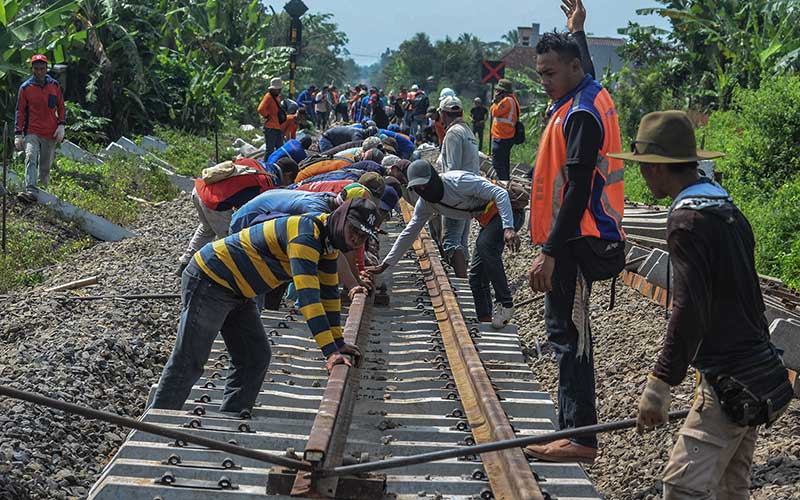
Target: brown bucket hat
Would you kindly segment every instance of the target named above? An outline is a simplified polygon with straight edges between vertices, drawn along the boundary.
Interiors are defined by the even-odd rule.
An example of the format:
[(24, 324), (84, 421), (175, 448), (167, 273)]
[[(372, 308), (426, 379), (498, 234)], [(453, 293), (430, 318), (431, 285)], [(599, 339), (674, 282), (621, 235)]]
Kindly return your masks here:
[(608, 157), (644, 163), (683, 163), (718, 158), (725, 155), (720, 152), (697, 150), (693, 124), (686, 113), (682, 111), (672, 110), (646, 114), (641, 120), (636, 139), (631, 142), (631, 153), (609, 153)]
[(499, 80), (496, 89), (509, 93), (513, 93), (514, 92), (513, 83), (511, 80), (507, 79), (503, 79)]

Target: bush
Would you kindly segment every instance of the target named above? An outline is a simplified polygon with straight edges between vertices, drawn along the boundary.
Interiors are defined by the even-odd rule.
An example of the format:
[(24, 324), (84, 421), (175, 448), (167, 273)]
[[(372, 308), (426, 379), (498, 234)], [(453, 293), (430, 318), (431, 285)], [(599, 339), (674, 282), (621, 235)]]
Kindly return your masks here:
[(704, 137), (707, 149), (723, 151), (727, 155), (718, 161), (718, 171), (723, 172), (723, 184), (750, 221), (756, 237), (756, 264), (759, 272), (777, 277), (793, 287), (800, 288), (800, 77), (783, 77), (764, 80), (759, 90), (737, 89), (734, 93), (730, 111), (713, 113), (707, 127), (698, 131), (698, 137)]

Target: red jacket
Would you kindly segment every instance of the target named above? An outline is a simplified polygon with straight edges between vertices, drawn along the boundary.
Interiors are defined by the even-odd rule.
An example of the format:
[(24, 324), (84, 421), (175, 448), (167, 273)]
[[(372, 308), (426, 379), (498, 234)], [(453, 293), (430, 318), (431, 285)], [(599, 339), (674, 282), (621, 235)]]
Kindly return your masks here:
[(234, 162), (238, 165), (242, 165), (258, 170), (257, 174), (240, 175), (228, 178), (212, 184), (206, 184), (201, 177), (195, 180), (195, 188), (199, 197), (210, 210), (223, 211), (238, 208), (243, 205), (262, 192), (280, 186), (280, 182), (271, 175), (258, 160), (248, 159), (239, 159)]
[(58, 125), (66, 124), (63, 96), (58, 81), (48, 75), (43, 85), (36, 83), (33, 77), (23, 82), (19, 89), (17, 106), (15, 116), (15, 135), (21, 135), (34, 134), (46, 139), (54, 139), (55, 132)]

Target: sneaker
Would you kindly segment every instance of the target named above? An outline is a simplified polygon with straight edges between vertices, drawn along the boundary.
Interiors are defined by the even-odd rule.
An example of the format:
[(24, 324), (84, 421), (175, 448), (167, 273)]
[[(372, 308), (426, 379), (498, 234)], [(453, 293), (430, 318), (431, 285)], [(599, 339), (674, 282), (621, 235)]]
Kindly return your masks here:
[(514, 308), (512, 307), (507, 308), (498, 303), (495, 307), (493, 314), (492, 321), (492, 327), (498, 329), (503, 328), (507, 324), (508, 324), (513, 315)]
[(574, 443), (566, 438), (541, 445), (530, 445), (523, 449), (525, 455), (529, 458), (533, 458), (548, 462), (580, 462), (589, 464), (593, 463), (597, 456), (597, 449), (587, 446)]
[(30, 192), (26, 191), (22, 192), (20, 192), (17, 196), (18, 200), (26, 204), (35, 203), (37, 200), (34, 194)]

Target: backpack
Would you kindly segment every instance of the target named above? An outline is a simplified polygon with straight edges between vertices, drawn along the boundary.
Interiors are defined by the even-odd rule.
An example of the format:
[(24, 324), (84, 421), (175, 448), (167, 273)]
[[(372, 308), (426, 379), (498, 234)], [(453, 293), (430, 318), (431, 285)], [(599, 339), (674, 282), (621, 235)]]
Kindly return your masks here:
[(519, 119), (515, 124), (515, 133), (513, 139), (513, 144), (518, 145), (523, 144), (526, 139), (526, 134), (525, 127)]
[(210, 185), (227, 179), (233, 177), (242, 175), (259, 174), (267, 175), (266, 172), (259, 171), (250, 167), (235, 164), (233, 161), (225, 161), (214, 166), (203, 169), (201, 177), (205, 184)]
[(274, 95), (271, 95), (276, 104), (277, 108), (277, 113), (279, 124), (283, 124), (287, 119), (287, 113), (283, 106), (283, 103), (278, 101)]

